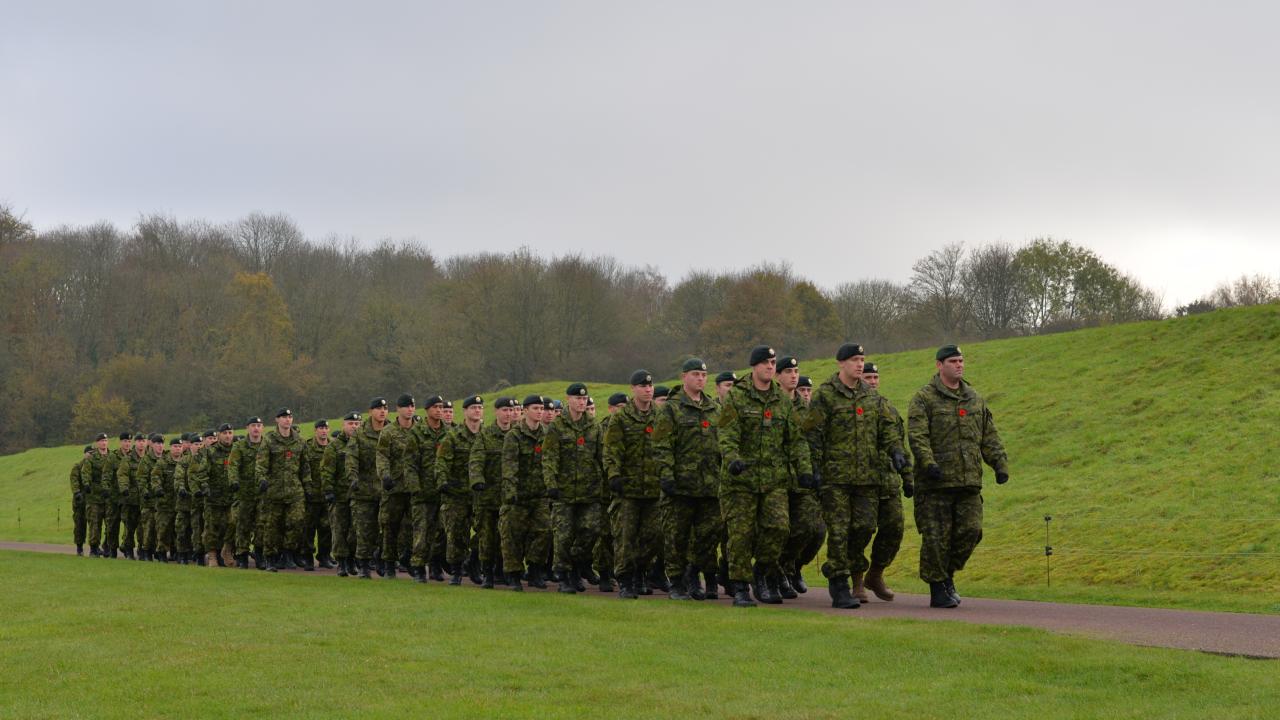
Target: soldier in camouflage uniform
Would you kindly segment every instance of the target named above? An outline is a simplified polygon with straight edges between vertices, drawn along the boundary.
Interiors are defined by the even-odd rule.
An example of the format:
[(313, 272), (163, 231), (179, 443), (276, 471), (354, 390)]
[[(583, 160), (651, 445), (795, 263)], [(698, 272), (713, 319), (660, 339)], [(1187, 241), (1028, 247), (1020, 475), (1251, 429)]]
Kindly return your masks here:
[(90, 550), (90, 556), (97, 557), (104, 555), (101, 546), (102, 532), (106, 517), (106, 510), (111, 491), (108, 487), (106, 474), (109, 456), (107, 435), (103, 433), (95, 437), (94, 452), (81, 464), (81, 487), (85, 498)]
[[(192, 549), (191, 540), (191, 509), (194, 486), (188, 486), (188, 474), (199, 446), (193, 448), (191, 433), (182, 433), (181, 438), (182, 453), (174, 474), (174, 508), (175, 544), (178, 562), (183, 565), (188, 564)], [(196, 442), (199, 438), (197, 433)]]
[[(697, 599), (716, 598), (716, 547), (722, 531), (722, 525), (718, 497), (720, 453), (716, 431), (720, 405), (704, 392), (707, 379), (706, 365), (700, 358), (690, 358), (681, 368), (681, 385), (669, 394), (667, 404), (657, 411), (654, 434), (655, 452), (663, 498), (659, 501), (665, 547), (666, 571), (672, 582), (670, 597), (674, 599)], [(706, 574), (707, 590), (702, 589), (700, 574)]]
[(327, 420), (321, 419), (314, 422), (314, 436), (306, 441), (305, 446), (310, 471), (303, 481), (304, 504), (301, 542), (298, 548), (304, 568), (316, 565), (327, 570), (333, 566), (328, 557), (332, 546), (327, 504), (323, 496), (323, 457), (330, 440)]
[(83, 546), (85, 542), (87, 529), (86, 512), (86, 504), (82, 473), (84, 464), (89, 461), (94, 449), (92, 446), (85, 446), (81, 459), (73, 465), (70, 474), (70, 487), (72, 495), (73, 523), (73, 537), (77, 550), (77, 555), (83, 555)]
[(383, 483), (378, 471), (378, 450), (381, 434), (387, 427), (388, 402), (383, 398), (378, 396), (371, 401), (369, 415), (346, 446), (344, 464), (350, 496), (350, 503), (353, 529), (356, 539), (355, 556), (359, 569), (359, 578), (371, 579), (370, 566), (379, 551), (380, 505)]
[(716, 399), (718, 403), (722, 405), (727, 397), (729, 392), (737, 381), (737, 377), (735, 373), (731, 371), (725, 371), (718, 374), (715, 379)]
[(235, 520), (234, 531), (236, 562), (238, 569), (247, 569), (250, 550), (252, 546), (256, 568), (266, 571), (266, 561), (263, 554), (264, 539), (259, 532), (259, 496), (256, 469), (257, 456), (262, 446), (263, 423), (260, 417), (251, 417), (246, 422), (246, 437), (234, 443), (229, 457), (228, 474), (229, 489), (234, 494), (233, 509)]
[(561, 414), (547, 429), (543, 445), (542, 471), (547, 494), (551, 501), (551, 517), (553, 529), (554, 569), (560, 579), (559, 592), (572, 593), (585, 591), (584, 577), (589, 576), (593, 550), (602, 520), (600, 499), (603, 472), (602, 443), (599, 427), (585, 412), (589, 389), (582, 383), (572, 383), (566, 391), (567, 412)]
[(353, 411), (344, 416), (340, 432), (325, 447), (321, 462), (321, 486), (324, 500), (328, 505), (332, 544), (332, 551), (336, 558), (338, 577), (346, 577), (356, 573), (354, 553), (356, 541), (352, 524), (350, 493), (345, 466), (347, 445), (351, 442), (360, 427), (361, 418), (358, 412)]
[(767, 346), (758, 346), (750, 352), (751, 374), (736, 382), (724, 403), (720, 417), (718, 436), (722, 460), (720, 503), (729, 538), (729, 574), (734, 590), (734, 606), (753, 607), (748, 589), (753, 576), (756, 599), (766, 603), (777, 604), (783, 601), (777, 590), (780, 580), (777, 565), (783, 547), (789, 535), (788, 488), (793, 472), (800, 487), (813, 487), (814, 482), (808, 449), (795, 418), (794, 405), (783, 394), (774, 378), (776, 370), (776, 352)]
[(174, 544), (175, 540), (174, 516), (176, 495), (175, 476), (183, 454), (183, 444), (181, 438), (175, 437), (169, 442), (169, 452), (161, 457), (153, 466), (149, 483), (150, 490), (154, 498), (155, 511), (154, 518), (156, 530), (156, 552), (159, 560), (164, 563), (176, 559)]
[(412, 557), (409, 563), (411, 575), (419, 582), (425, 582), (427, 578), (427, 565), (430, 561), (430, 579), (443, 581), (442, 555), (444, 542), (439, 539), (443, 532), (441, 506), (441, 494), (437, 486), (436, 469), (436, 459), (441, 446), (452, 428), (444, 419), (446, 410), (452, 409), (440, 395), (427, 398), (424, 419), (415, 424), (414, 430), (417, 445), (420, 482), (412, 497), (413, 534)]
[(644, 370), (638, 370), (630, 377), (632, 400), (612, 418), (605, 434), (603, 464), (613, 498), (610, 515), (615, 543), (615, 575), (619, 582), (621, 599), (634, 599), (641, 594), (652, 594), (646, 575), (648, 566), (657, 557), (661, 536), (658, 503), (660, 492), (658, 472), (653, 437), (656, 414), (652, 403), (653, 389), (652, 375)]
[(119, 446), (110, 452), (105, 469), (104, 484), (107, 488), (108, 494), (103, 543), (103, 557), (114, 558), (118, 555), (121, 512), (121, 499), (117, 479), (118, 470), (121, 463), (128, 455), (132, 454), (132, 433), (124, 432), (119, 435)]
[[(864, 585), (882, 600), (892, 601), (896, 595), (884, 582), (883, 573), (896, 557), (904, 534), (904, 520), (901, 497), (912, 497), (914, 491), (913, 472), (909, 457), (905, 458), (907, 467), (895, 472), (891, 455), (881, 454), (881, 481), (877, 507), (877, 530), (872, 544), (870, 563)], [(898, 443), (901, 447), (906, 447), (905, 422), (894, 406), (885, 397), (885, 403), (895, 423)], [(864, 384), (878, 392), (880, 379), (876, 363), (868, 362), (863, 366), (862, 379)]]
[[(601, 482), (601, 506), (603, 510), (599, 536), (592, 554), (593, 567), (598, 575), (598, 587), (601, 592), (613, 592), (614, 588), (612, 578), (615, 561), (611, 514), (612, 500), (612, 492), (607, 482)], [(630, 398), (624, 393), (613, 393), (608, 400), (606, 416), (599, 422), (602, 443), (612, 419), (628, 404)]]
[(204, 505), (204, 519), (201, 545), (208, 553), (204, 563), (215, 562), (218, 567), (226, 567), (226, 555), (234, 554), (224, 550), (232, 545), (232, 539), (228, 534), (228, 519), (233, 496), (230, 485), (230, 471), (234, 432), (230, 424), (223, 424), (217, 428), (215, 442), (204, 449), (203, 461), (197, 466), (194, 477), (195, 485)]
[(403, 524), (412, 522), (411, 505), (415, 495), (420, 495), (420, 456), (418, 435), (414, 429), (416, 405), (412, 396), (406, 394), (397, 398), (397, 419), (386, 425), (379, 436), (376, 457), (376, 473), (381, 479), (382, 492), (379, 519), (382, 536), (382, 557), (385, 579), (396, 578), (396, 565), (402, 551), (408, 549), (401, 547), (401, 532)]
[(449, 431), (436, 452), (433, 476), (441, 501), (441, 514), (447, 539), (446, 563), (451, 575), (450, 584), (460, 586), (469, 554), (473, 511), (473, 492), (471, 488), (469, 464), (473, 447), (483, 431), (484, 401), (478, 394), (463, 400), (464, 422)]
[(207, 566), (208, 562), (204, 540), (205, 530), (205, 512), (207, 497), (206, 491), (201, 487), (200, 478), (208, 473), (208, 450), (217, 443), (217, 430), (208, 428), (201, 436), (201, 443), (197, 448), (192, 465), (188, 470), (190, 488), (193, 495), (191, 517), (192, 534), (191, 541), (195, 562), (201, 566)]
[(141, 540), (138, 536), (140, 500), (145, 482), (139, 475), (140, 465), (147, 454), (149, 445), (144, 435), (138, 434), (133, 437), (133, 451), (124, 456), (117, 467), (116, 480), (121, 506), (120, 520), (122, 529), (121, 538), (121, 552), (124, 558), (135, 559), (134, 549), (136, 541)]
[(484, 426), (472, 447), (468, 463), (469, 484), (473, 494), (473, 522), (477, 535), (479, 561), (483, 570), (482, 588), (492, 589), (497, 581), (499, 572), (505, 570), (501, 564), (501, 547), (499, 531), (499, 516), (502, 499), (502, 455), (506, 435), (511, 429), (516, 418), (516, 401), (512, 398), (504, 396), (495, 400), (495, 421), (492, 425)]
[(264, 501), (261, 507), (267, 516), (259, 519), (265, 530), (264, 543), (267, 555), (273, 559), (269, 570), (273, 572), (298, 566), (292, 550), (300, 545), (303, 509), (302, 479), (309, 475), (309, 466), (302, 437), (292, 427), (292, 411), (282, 407), (276, 414), (276, 428), (265, 435), (256, 457), (255, 466), (259, 492)]
[(921, 539), (919, 571), (921, 579), (930, 584), (931, 607), (954, 607), (961, 602), (954, 583), (954, 574), (962, 569), (982, 537), (982, 463), (986, 461), (995, 471), (997, 484), (1004, 484), (1009, 478), (1007, 458), (991, 413), (984, 399), (963, 379), (964, 361), (960, 348), (949, 344), (936, 352), (937, 375), (914, 395), (909, 408), (908, 436), (915, 459), (915, 520)]
[(521, 575), (527, 568), (530, 586), (542, 589), (546, 588), (541, 565), (548, 553), (547, 538), (549, 515), (541, 466), (545, 431), (543, 417), (546, 400), (539, 395), (530, 395), (523, 401), (524, 417), (504, 438), (502, 461), (502, 505), (499, 512), (499, 530), (505, 571), (508, 583), (514, 591), (522, 591)]
[(139, 464), (138, 479), (140, 499), (139, 522), (139, 531), (140, 557), (145, 560), (152, 561), (156, 560), (157, 529), (156, 518), (156, 509), (157, 495), (151, 487), (151, 475), (154, 468), (163, 458), (165, 449), (163, 436), (154, 432), (148, 438), (149, 450)]
[[(790, 530), (788, 540), (783, 549), (780, 561), (781, 578), (778, 590), (784, 599), (793, 599), (808, 590), (802, 574), (803, 567), (815, 558), (827, 535), (817, 489), (800, 487), (794, 472), (789, 481), (788, 493)], [(776, 367), (779, 386), (785, 396), (792, 402), (797, 424), (803, 428), (808, 412), (808, 403), (799, 393), (800, 376), (797, 357), (785, 356), (778, 360)], [(815, 478), (821, 474), (815, 471)]]
[(861, 345), (847, 342), (837, 350), (838, 371), (814, 392), (805, 428), (814, 463), (821, 477), (822, 504), (828, 531), (828, 559), (822, 570), (827, 577), (833, 607), (855, 609), (860, 606), (859, 594), (868, 565), (864, 551), (876, 529), (877, 509), (882, 481), (882, 459), (887, 453), (896, 468), (906, 467), (906, 459), (886, 400), (860, 380), (865, 354)]

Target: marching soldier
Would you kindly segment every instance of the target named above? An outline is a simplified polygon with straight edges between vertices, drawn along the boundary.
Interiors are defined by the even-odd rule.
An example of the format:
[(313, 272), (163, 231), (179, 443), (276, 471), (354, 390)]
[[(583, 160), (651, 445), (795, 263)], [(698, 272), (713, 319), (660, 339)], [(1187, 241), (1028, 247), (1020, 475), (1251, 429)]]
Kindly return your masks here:
[(524, 417), (505, 437), (502, 458), (502, 504), (499, 514), (499, 531), (507, 581), (514, 591), (523, 591), (522, 574), (527, 570), (530, 587), (546, 589), (541, 565), (548, 553), (547, 541), (549, 514), (541, 465), (545, 432), (543, 417), (547, 400), (538, 395), (529, 395), (523, 403)]
[(265, 435), (256, 457), (255, 467), (259, 493), (264, 500), (262, 507), (266, 515), (260, 521), (264, 528), (266, 554), (272, 561), (268, 570), (272, 572), (298, 566), (292, 548), (299, 547), (302, 524), (303, 506), (302, 481), (310, 473), (303, 438), (292, 428), (293, 414), (289, 408), (280, 408), (276, 414), (276, 428)]
[[(914, 491), (910, 461), (900, 471), (896, 471), (890, 455), (882, 454), (880, 466), (880, 486), (877, 505), (876, 533), (872, 542), (870, 564), (864, 583), (865, 588), (869, 589), (881, 600), (892, 601), (896, 595), (884, 582), (883, 573), (896, 557), (904, 534), (904, 520), (901, 496), (912, 497)], [(896, 432), (896, 441), (900, 447), (906, 447), (905, 424), (899, 412), (886, 398), (885, 404), (894, 421)], [(878, 392), (880, 377), (875, 363), (865, 362), (862, 373), (862, 380), (869, 387)], [(865, 595), (858, 599), (863, 602), (869, 600)]]
[(502, 460), (505, 437), (513, 426), (517, 413), (515, 399), (504, 396), (494, 400), (495, 422), (482, 428), (472, 447), (468, 463), (469, 486), (473, 492), (473, 521), (477, 535), (478, 554), (483, 573), (482, 588), (492, 589), (497, 581), (496, 575), (506, 569), (500, 564), (501, 550), (499, 530), (499, 518), (502, 501)]
[(256, 478), (257, 456), (261, 449), (264, 424), (261, 418), (256, 416), (246, 419), (246, 436), (234, 444), (229, 457), (228, 472), (229, 491), (235, 496), (233, 501), (235, 550), (237, 569), (248, 569), (248, 559), (252, 544), (255, 566), (260, 570), (266, 570), (266, 561), (263, 554), (264, 539), (259, 531), (259, 484)]
[(469, 470), (472, 449), (483, 431), (484, 403), (482, 396), (473, 395), (463, 401), (464, 423), (450, 430), (442, 441), (436, 454), (432, 476), (441, 500), (440, 510), (446, 534), (446, 563), (449, 570), (451, 585), (460, 586), (469, 554), (473, 512), (472, 493)]
[(344, 577), (356, 574), (354, 552), (356, 543), (352, 523), (351, 502), (346, 470), (346, 448), (360, 428), (361, 418), (358, 412), (352, 411), (342, 418), (342, 432), (337, 434), (325, 448), (321, 462), (321, 478), (323, 498), (328, 505), (331, 533), (332, 551), (336, 558), (338, 577)]
[(331, 538), (327, 504), (323, 496), (323, 457), (330, 442), (328, 420), (320, 419), (314, 423), (313, 437), (305, 442), (309, 472), (304, 478), (303, 487), (304, 506), (303, 511), (302, 539), (298, 549), (304, 568), (314, 566), (313, 562), (322, 568), (328, 569), (334, 567), (329, 559), (331, 547)]
[(72, 496), (73, 522), (73, 537), (77, 550), (77, 555), (83, 556), (83, 546), (85, 542), (87, 529), (86, 512), (86, 500), (82, 475), (83, 467), (89, 461), (94, 450), (93, 446), (84, 446), (82, 458), (73, 465), (70, 474), (70, 485)]
[(103, 556), (101, 545), (103, 527), (106, 520), (106, 509), (111, 494), (105, 474), (107, 470), (108, 457), (108, 437), (104, 432), (96, 436), (92, 454), (81, 464), (81, 488), (85, 500), (90, 550), (90, 556), (95, 557)]
[(613, 497), (610, 514), (615, 545), (615, 573), (620, 587), (619, 598), (634, 599), (641, 594), (652, 594), (646, 575), (647, 567), (657, 556), (661, 538), (658, 505), (660, 490), (653, 438), (656, 415), (653, 404), (653, 377), (646, 370), (636, 370), (630, 378), (632, 399), (610, 421), (604, 440), (604, 468)]
[(344, 464), (350, 497), (352, 524), (356, 538), (355, 557), (359, 567), (359, 578), (370, 579), (371, 564), (379, 545), (380, 505), (383, 482), (378, 470), (379, 445), (381, 434), (387, 427), (388, 403), (383, 397), (376, 397), (371, 401), (369, 415), (346, 446)]
[(219, 567), (226, 567), (226, 556), (233, 554), (225, 550), (234, 544), (228, 533), (228, 521), (233, 495), (230, 485), (230, 470), (233, 447), (233, 430), (231, 425), (223, 423), (216, 431), (215, 442), (205, 449), (203, 461), (196, 470), (195, 483), (199, 493), (204, 500), (203, 534), (200, 546), (207, 551), (205, 564), (214, 563)]
[[(401, 552), (408, 549), (400, 546), (402, 525), (412, 521), (411, 504), (414, 494), (420, 494), (419, 437), (414, 431), (416, 404), (412, 395), (404, 394), (397, 399), (397, 415), (395, 421), (387, 424), (379, 435), (376, 459), (377, 475), (381, 478), (382, 496), (379, 518), (382, 535), (382, 557), (385, 579), (395, 579)], [(411, 566), (411, 573), (416, 579), (417, 562)]]
[(586, 590), (583, 578), (590, 576), (591, 557), (601, 523), (602, 445), (599, 427), (587, 414), (588, 389), (583, 383), (575, 382), (568, 386), (565, 401), (568, 411), (555, 420), (547, 430), (544, 442), (542, 468), (547, 495), (551, 501), (555, 571), (560, 579), (559, 591), (566, 593), (582, 592)]

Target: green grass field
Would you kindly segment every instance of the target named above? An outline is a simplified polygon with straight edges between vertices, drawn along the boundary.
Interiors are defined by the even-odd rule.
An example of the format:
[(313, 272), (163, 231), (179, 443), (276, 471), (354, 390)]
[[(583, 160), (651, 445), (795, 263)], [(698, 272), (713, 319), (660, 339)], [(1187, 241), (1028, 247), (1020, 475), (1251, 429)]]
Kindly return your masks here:
[[(986, 490), (986, 537), (959, 583), (967, 594), (1280, 613), (1280, 474), (1275, 439), (1280, 420), (1280, 306), (1270, 305), (1176, 319), (966, 345), (967, 377), (989, 399), (1011, 458), (1012, 481)], [(79, 447), (34, 450), (0, 458), (0, 539), (69, 543), (67, 468), (78, 458)], [(878, 356), (884, 392), (904, 413), (910, 396), (933, 372), (932, 350)], [(908, 528), (905, 547), (888, 577), (898, 589), (920, 592), (924, 586), (915, 578), (917, 543), (907, 500)], [(545, 393), (560, 398), (567, 381), (509, 388), (503, 394)], [(1045, 514), (1052, 515), (1052, 586), (1045, 587)], [(833, 359), (803, 363), (802, 372), (821, 382), (835, 370)], [(589, 383), (599, 403), (620, 386)], [(674, 377), (674, 369), (649, 368), (659, 376)]]
[(0, 718), (447, 716), (496, 717), (898, 717), (929, 718), (1020, 717), (1052, 718), (1113, 717), (1259, 718), (1272, 716), (1280, 700), (1274, 663), (1172, 650), (1142, 648), (1023, 629), (948, 623), (877, 620), (763, 609), (746, 612), (701, 603), (623, 602), (600, 597), (450, 587), (119, 562), (103, 563), (72, 557), (0, 551), (0, 581), (7, 597), (0, 623)]

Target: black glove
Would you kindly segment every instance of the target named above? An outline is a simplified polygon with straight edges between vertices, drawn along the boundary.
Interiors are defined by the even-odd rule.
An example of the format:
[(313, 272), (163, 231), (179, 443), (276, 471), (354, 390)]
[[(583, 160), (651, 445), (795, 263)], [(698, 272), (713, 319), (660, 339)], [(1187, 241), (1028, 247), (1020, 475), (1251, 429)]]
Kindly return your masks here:
[(728, 467), (729, 473), (733, 476), (740, 476), (747, 468), (747, 464), (741, 460), (734, 460), (729, 463)]
[(195, 497), (199, 498), (203, 498), (206, 494), (204, 490), (202, 489), (201, 489), (196, 491), (195, 496)]
[(814, 476), (808, 473), (803, 473), (797, 476), (797, 483), (801, 488), (808, 489), (816, 489), (816, 484)]
[(178, 491), (178, 495), (184, 499), (189, 497), (190, 495), (186, 488), (180, 488)]
[(555, 487), (546, 489), (546, 495), (549, 499), (557, 501), (561, 499), (562, 495), (561, 490), (557, 487)]
[(483, 482), (477, 482), (471, 485), (471, 489), (476, 492), (484, 492), (487, 488), (487, 484)]
[(230, 484), (230, 491), (233, 493), (238, 493), (240, 489), (240, 486), (238, 482)]
[(268, 483), (266, 479), (259, 481), (259, 486), (258, 488), (260, 493), (266, 493), (268, 488)]
[(332, 492), (326, 492), (324, 495), (324, 500), (328, 503), (336, 503), (336, 495)]
[(660, 488), (663, 493), (669, 496), (675, 495), (676, 488), (674, 479), (670, 478), (664, 478), (659, 481)]
[(930, 463), (926, 468), (926, 476), (931, 480), (936, 482), (942, 480), (943, 476), (941, 468), (935, 463)]
[(83, 493), (79, 491), (74, 493), (73, 497), (76, 502), (79, 502), (83, 500)]
[(349, 491), (352, 492), (356, 492), (358, 484), (358, 481), (352, 481), (349, 485)]
[(385, 474), (382, 479), (382, 486), (384, 490), (389, 492), (393, 488), (394, 484), (393, 480), (390, 474)]
[(620, 475), (609, 480), (609, 486), (612, 492), (616, 494), (622, 494), (624, 485), (623, 479)]
[(893, 468), (895, 472), (900, 472), (907, 467), (907, 460), (903, 452), (900, 450), (894, 449), (891, 457)]
[(996, 483), (1002, 485), (1008, 482), (1009, 478), (1008, 473), (1002, 472), (996, 472)]
[(914, 493), (914, 484), (910, 479), (904, 478), (902, 488), (903, 496), (907, 498), (912, 498)]
[(815, 471), (813, 474), (813, 489), (816, 491), (820, 490), (822, 485), (822, 477), (820, 472)]

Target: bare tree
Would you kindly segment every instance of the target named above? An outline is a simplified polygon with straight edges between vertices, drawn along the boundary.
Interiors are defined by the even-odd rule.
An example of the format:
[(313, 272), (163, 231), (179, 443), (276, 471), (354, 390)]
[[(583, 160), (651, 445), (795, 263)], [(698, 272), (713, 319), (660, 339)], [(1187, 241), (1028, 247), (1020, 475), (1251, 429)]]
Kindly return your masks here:
[(1026, 307), (1015, 249), (1005, 244), (992, 244), (973, 249), (964, 263), (961, 280), (963, 291), (975, 327), (984, 337), (998, 337), (1011, 335), (1025, 318)]
[(859, 342), (879, 352), (894, 349), (898, 326), (910, 308), (911, 302), (910, 292), (907, 287), (885, 280), (862, 280), (842, 284), (830, 295), (844, 340)]
[(247, 269), (252, 272), (263, 272), (273, 274), (277, 260), (282, 256), (295, 251), (303, 244), (304, 238), (302, 233), (288, 216), (283, 214), (268, 215), (256, 210), (234, 224), (234, 239), (243, 256)]
[(928, 309), (939, 331), (947, 336), (953, 335), (962, 329), (968, 313), (968, 306), (963, 293), (962, 277), (963, 243), (954, 243), (934, 252), (914, 263), (911, 287), (921, 305)]

